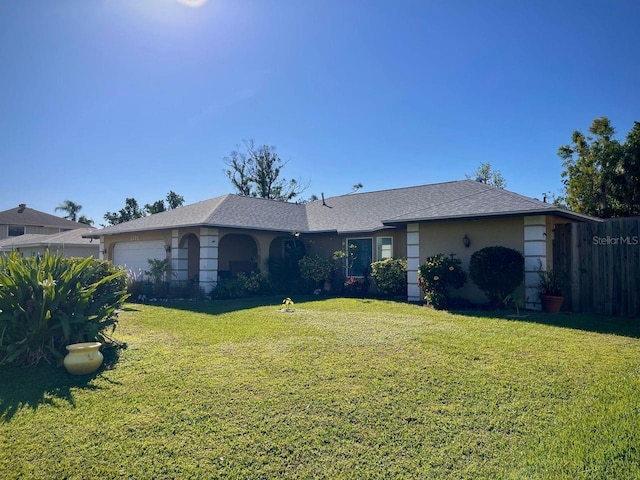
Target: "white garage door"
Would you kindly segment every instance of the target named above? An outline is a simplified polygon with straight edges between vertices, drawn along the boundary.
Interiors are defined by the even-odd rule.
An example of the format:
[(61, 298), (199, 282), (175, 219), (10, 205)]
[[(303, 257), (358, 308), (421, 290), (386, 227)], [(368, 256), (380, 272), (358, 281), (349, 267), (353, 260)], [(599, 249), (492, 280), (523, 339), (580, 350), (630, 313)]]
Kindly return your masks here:
[(165, 245), (163, 241), (138, 241), (136, 242), (122, 242), (115, 245), (113, 253), (113, 263), (118, 266), (124, 267), (138, 278), (149, 270), (148, 259), (166, 259)]

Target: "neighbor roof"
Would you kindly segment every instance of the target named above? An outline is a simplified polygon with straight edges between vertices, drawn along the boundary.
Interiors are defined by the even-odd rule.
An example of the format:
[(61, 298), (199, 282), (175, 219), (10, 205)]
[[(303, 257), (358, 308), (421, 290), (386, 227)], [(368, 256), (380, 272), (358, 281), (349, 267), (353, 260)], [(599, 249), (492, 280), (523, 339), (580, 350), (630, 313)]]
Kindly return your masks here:
[[(92, 245), (91, 233), (96, 229), (85, 227), (54, 234), (28, 234), (7, 238), (0, 240), (0, 250), (9, 250), (22, 247), (38, 247), (43, 246), (52, 247), (65, 246), (67, 247), (78, 246), (84, 247)], [(98, 248), (100, 243), (92, 243)]]
[(17, 207), (0, 212), (0, 224), (4, 225), (35, 226), (51, 227), (55, 228), (72, 229), (85, 227), (85, 225), (63, 218), (26, 207), (24, 203)]
[(192, 226), (228, 227), (257, 230), (310, 233), (330, 232), (345, 233), (369, 232), (397, 226), (403, 223), (506, 216), (551, 214), (579, 221), (593, 220), (592, 217), (575, 213), (557, 206), (471, 180), (463, 180), (443, 183), (338, 196), (303, 204), (290, 203), (229, 194), (106, 228), (93, 233), (94, 236)]

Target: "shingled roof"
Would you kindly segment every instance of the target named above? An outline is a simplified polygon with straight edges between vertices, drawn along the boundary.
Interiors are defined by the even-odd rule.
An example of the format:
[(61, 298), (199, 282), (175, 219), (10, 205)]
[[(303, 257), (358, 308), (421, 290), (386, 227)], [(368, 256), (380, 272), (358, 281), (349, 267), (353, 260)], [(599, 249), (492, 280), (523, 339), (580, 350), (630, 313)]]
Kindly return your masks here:
[(14, 208), (0, 212), (0, 224), (5, 225), (36, 226), (49, 227), (65, 229), (73, 229), (85, 227), (86, 225), (53, 215), (29, 208), (25, 204), (21, 204)]
[(80, 228), (54, 234), (26, 234), (7, 238), (0, 240), (0, 249), (5, 250), (10, 250), (14, 248), (25, 247), (50, 246), (86, 246), (91, 244), (92, 239), (88, 238), (95, 229), (84, 226), (86, 228)]
[(468, 219), (506, 216), (551, 214), (578, 221), (593, 220), (589, 216), (578, 214), (545, 202), (470, 180), (463, 180), (443, 183), (338, 196), (303, 204), (290, 203), (229, 194), (106, 228), (95, 232), (94, 236), (192, 226), (228, 227), (257, 230), (310, 233), (330, 232), (345, 233), (371, 232), (411, 222), (438, 221), (453, 219)]
[(292, 232), (297, 231), (308, 231), (307, 226), (305, 205), (265, 199), (226, 194), (222, 196), (126, 222), (97, 231), (97, 235), (110, 235), (122, 233), (194, 226), (208, 226)]

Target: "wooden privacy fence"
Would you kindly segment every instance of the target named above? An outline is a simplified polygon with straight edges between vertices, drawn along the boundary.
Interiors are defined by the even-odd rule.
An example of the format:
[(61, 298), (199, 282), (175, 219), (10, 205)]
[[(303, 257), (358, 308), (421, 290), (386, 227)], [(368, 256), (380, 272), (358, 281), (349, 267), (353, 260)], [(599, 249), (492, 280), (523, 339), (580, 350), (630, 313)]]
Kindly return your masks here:
[(591, 222), (561, 225), (556, 225), (553, 246), (553, 268), (568, 272), (571, 282), (571, 290), (568, 294), (565, 303), (573, 312), (583, 312), (614, 316), (640, 317), (640, 217), (612, 219), (601, 222)]

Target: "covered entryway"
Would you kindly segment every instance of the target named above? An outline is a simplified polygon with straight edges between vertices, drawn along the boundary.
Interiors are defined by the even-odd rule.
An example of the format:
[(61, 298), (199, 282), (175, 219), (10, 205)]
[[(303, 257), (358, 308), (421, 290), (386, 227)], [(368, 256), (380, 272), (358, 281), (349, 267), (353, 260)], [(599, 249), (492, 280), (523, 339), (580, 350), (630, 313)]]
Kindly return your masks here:
[(258, 248), (256, 241), (251, 236), (244, 234), (228, 234), (221, 237), (219, 248), (219, 276), (222, 278), (236, 275), (239, 273), (248, 273), (258, 270), (259, 263)]
[(155, 259), (164, 260), (166, 257), (166, 250), (164, 242), (160, 240), (152, 241), (121, 242), (116, 244), (113, 249), (112, 260), (115, 265), (125, 268), (127, 270), (137, 278), (143, 276), (145, 271), (149, 269), (148, 259)]
[(198, 280), (199, 276), (200, 250), (200, 242), (198, 238), (195, 234), (188, 234), (181, 240), (180, 248), (186, 253), (187, 263), (187, 280)]

